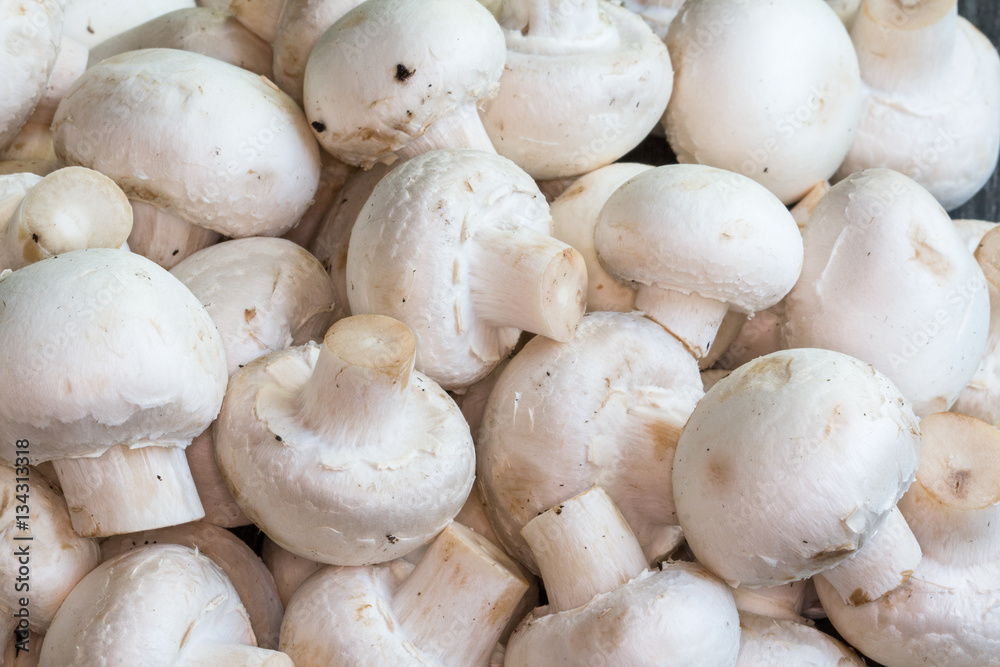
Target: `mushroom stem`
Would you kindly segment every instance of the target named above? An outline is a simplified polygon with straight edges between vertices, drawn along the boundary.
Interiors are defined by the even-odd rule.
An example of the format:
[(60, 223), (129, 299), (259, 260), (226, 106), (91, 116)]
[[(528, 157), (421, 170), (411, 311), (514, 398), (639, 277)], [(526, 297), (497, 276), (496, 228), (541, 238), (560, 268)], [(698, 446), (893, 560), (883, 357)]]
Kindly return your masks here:
[(807, 585), (807, 580), (802, 580), (781, 585), (756, 589), (749, 589), (744, 587), (731, 589), (737, 608), (741, 612), (747, 612), (773, 619), (792, 621), (798, 623), (807, 623), (800, 613), (804, 605), (804, 601)]
[(880, 598), (889, 592), (906, 583), (920, 562), (922, 554), (920, 546), (898, 507), (894, 507), (885, 520), (882, 526), (868, 542), (850, 558), (816, 576), (821, 576), (835, 588), (845, 602), (853, 606), (858, 606)]
[(68, 167), (49, 174), (29, 190), (15, 211), (8, 225), (6, 238), (7, 256), (11, 269), (17, 269), (50, 256), (80, 249), (103, 247), (118, 248), (126, 242), (132, 227), (132, 210), (123, 192), (111, 179), (96, 171), (81, 167)]
[[(312, 374), (302, 387), (298, 396), (298, 418), (303, 426), (331, 440), (367, 444), (371, 440), (356, 435), (381, 433), (379, 426), (394, 422), (386, 419), (386, 415), (394, 415), (400, 412), (408, 395), (406, 391), (414, 366), (416, 347), (413, 334), (405, 324), (388, 317), (376, 315), (361, 315), (339, 320), (327, 332)], [(340, 434), (355, 434), (351, 438)]]
[(86, 70), (89, 57), (89, 50), (85, 44), (69, 37), (64, 34), (61, 39), (56, 58), (43, 95), (28, 122), (49, 126), (52, 122), (59, 103), (70, 87)]
[(513, 13), (526, 21), (524, 34), (529, 37), (538, 38), (548, 38), (563, 41), (570, 41), (586, 39), (602, 32), (605, 28), (601, 21), (598, 0), (508, 0), (508, 4), (512, 5)]
[(685, 294), (676, 290), (648, 285), (643, 285), (637, 290), (635, 308), (644, 312), (648, 317), (662, 326), (688, 348), (692, 355), (699, 359), (707, 354), (729, 308), (725, 302), (703, 297), (695, 293)]
[(549, 600), (548, 614), (576, 608), (585, 604), (597, 595), (615, 590), (647, 569), (647, 563), (639, 542), (611, 499), (601, 487), (593, 488), (539, 515), (526, 524), (521, 533), (529, 545), (538, 565)]
[(936, 79), (949, 75), (953, 68), (951, 55), (955, 46), (957, 34), (957, 0), (865, 0), (863, 9), (858, 13), (851, 31), (851, 36), (856, 48), (863, 77), (870, 86), (901, 92), (907, 89), (919, 88), (922, 93)]
[(476, 310), (483, 319), (500, 326), (514, 327), (564, 342), (571, 339), (584, 312), (587, 287), (586, 264), (579, 252), (564, 243), (546, 235), (525, 228), (507, 229), (485, 226), (474, 234), (475, 251), (470, 261), (471, 291)]
[(241, 644), (193, 644), (191, 651), (178, 662), (186, 667), (218, 667), (224, 665), (238, 665), (242, 667), (294, 667), (292, 660), (285, 653)]
[(183, 448), (170, 446), (150, 446), (132, 449), (116, 444), (99, 457), (53, 460), (70, 513), (74, 531), (84, 537), (101, 537), (185, 523), (203, 518), (204, 512), (188, 467)]
[(497, 153), (485, 130), (474, 102), (469, 102), (460, 106), (453, 112), (431, 123), (422, 134), (406, 145), (396, 150), (396, 154), (404, 161), (430, 151), (441, 149), (468, 148), (495, 154)]
[(454, 667), (486, 664), (500, 636), (528, 586), (515, 564), (496, 546), (467, 528), (453, 522), (440, 534), (408, 578), (401, 584), (392, 601), (392, 606), (401, 627), (409, 638), (427, 656), (445, 666)]
[(144, 256), (168, 270), (193, 253), (217, 242), (221, 237), (220, 233), (193, 224), (156, 206), (136, 200), (129, 200), (133, 210), (133, 224), (128, 243), (133, 252)]

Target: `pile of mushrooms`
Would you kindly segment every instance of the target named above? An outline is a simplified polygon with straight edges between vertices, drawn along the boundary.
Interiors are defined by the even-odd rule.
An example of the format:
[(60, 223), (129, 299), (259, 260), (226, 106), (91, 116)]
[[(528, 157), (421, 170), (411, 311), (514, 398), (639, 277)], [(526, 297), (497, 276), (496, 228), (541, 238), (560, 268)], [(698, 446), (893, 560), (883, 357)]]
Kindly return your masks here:
[[(0, 212), (0, 667), (419, 665), (481, 667), (604, 664), (630, 666), (968, 665), (1000, 667), (1000, 420), (1000, 234), (993, 223), (948, 217), (991, 177), (1000, 154), (1000, 55), (949, 0), (140, 0), (0, 0)], [(629, 152), (640, 143), (674, 155), (678, 164), (642, 164)]]

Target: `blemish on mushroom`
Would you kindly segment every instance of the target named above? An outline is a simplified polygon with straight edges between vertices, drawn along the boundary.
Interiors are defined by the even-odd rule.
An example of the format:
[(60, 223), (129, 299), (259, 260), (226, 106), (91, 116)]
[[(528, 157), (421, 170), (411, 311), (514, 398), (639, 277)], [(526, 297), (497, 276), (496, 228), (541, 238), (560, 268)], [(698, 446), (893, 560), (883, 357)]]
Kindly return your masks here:
[(953, 489), (953, 494), (955, 498), (963, 499), (967, 497), (968, 493), (968, 483), (972, 477), (972, 472), (969, 470), (955, 470), (950, 473), (948, 477), (949, 487)]
[(245, 321), (248, 323), (255, 318), (256, 314), (256, 308), (254, 307), (249, 309), (245, 309), (244, 314)]
[(326, 131), (326, 127), (325, 124), (319, 121), (313, 121), (311, 124), (314, 130), (321, 133)]
[(405, 81), (412, 76), (416, 71), (408, 69), (405, 65), (400, 63), (396, 65), (396, 70), (395, 77), (397, 80), (402, 82)]
[(386, 537), (390, 544), (394, 544), (399, 540), (395, 536), (391, 534), (387, 534)]
[(849, 598), (850, 604), (854, 606), (859, 606), (872, 601), (867, 594), (863, 590), (859, 588), (854, 591)]
[(32, 241), (36, 243), (40, 242), (39, 241), (39, 238), (37, 234), (33, 232), (32, 237)]

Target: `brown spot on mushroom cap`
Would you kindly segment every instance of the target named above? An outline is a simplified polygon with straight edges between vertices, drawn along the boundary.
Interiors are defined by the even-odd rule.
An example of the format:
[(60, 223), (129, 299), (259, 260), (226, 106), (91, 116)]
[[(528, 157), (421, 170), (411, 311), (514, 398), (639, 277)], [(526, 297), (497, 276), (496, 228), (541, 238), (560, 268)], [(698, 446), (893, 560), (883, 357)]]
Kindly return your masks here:
[(856, 607), (872, 601), (865, 591), (859, 588), (852, 593), (848, 600), (851, 605)]
[(941, 277), (946, 277), (954, 271), (952, 263), (939, 251), (928, 242), (924, 231), (920, 226), (912, 225), (908, 232), (908, 239), (914, 251), (913, 260), (924, 266), (934, 274)]
[(254, 307), (249, 309), (245, 309), (244, 314), (245, 321), (248, 323), (256, 317), (256, 308)]
[(725, 488), (732, 484), (732, 472), (729, 462), (723, 458), (714, 456), (709, 458), (706, 468), (707, 481), (711, 486), (719, 488)]

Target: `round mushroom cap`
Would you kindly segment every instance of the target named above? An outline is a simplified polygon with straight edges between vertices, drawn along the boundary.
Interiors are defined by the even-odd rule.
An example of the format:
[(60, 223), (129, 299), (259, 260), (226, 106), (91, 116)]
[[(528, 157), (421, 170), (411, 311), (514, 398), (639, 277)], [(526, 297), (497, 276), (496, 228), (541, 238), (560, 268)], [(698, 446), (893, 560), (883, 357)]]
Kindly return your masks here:
[(11, 142), (31, 115), (44, 93), (55, 62), (62, 32), (64, 0), (0, 0), (0, 71), (4, 72), (0, 79), (0, 150)]
[(222, 340), (204, 307), (175, 277), (143, 257), (118, 249), (87, 249), (54, 256), (0, 277), (0, 440), (29, 439), (34, 462), (71, 457), (98, 456), (113, 445), (139, 447), (150, 444), (184, 447), (213, 421), (223, 400), (227, 376)]
[(546, 607), (539, 608), (513, 634), (506, 648), (504, 667), (546, 667), (566, 660), (573, 655), (577, 665), (594, 656), (600, 656), (608, 665), (659, 665), (665, 667), (721, 667), (735, 665), (740, 645), (740, 622), (735, 603), (727, 586), (697, 563), (672, 562), (663, 564), (662, 571), (647, 571), (613, 591), (596, 596), (583, 606), (553, 614), (545, 614)]
[(735, 667), (757, 667), (763, 665), (774, 667), (862, 667), (867, 664), (846, 646), (832, 637), (806, 624), (789, 620), (778, 619), (741, 611), (739, 615), (741, 631), (739, 658)]
[(348, 164), (370, 167), (423, 134), (431, 124), (461, 107), (495, 94), (507, 54), (503, 33), (493, 16), (476, 0), (370, 0), (346, 13), (318, 40), (309, 57), (305, 72), (303, 108), (322, 147)]
[(806, 578), (841, 563), (861, 549), (878, 530), (915, 477), (920, 449), (918, 422), (910, 406), (893, 384), (871, 366), (841, 353), (816, 349), (779, 351), (748, 362), (714, 385), (696, 407), (678, 441), (673, 471), (674, 497), (680, 522), (691, 549), (699, 561), (733, 586), (770, 586)]
[(731, 308), (750, 313), (773, 306), (794, 286), (802, 267), (802, 238), (794, 219), (782, 203), (764, 187), (742, 175), (700, 165), (668, 165), (649, 170), (630, 179), (609, 197), (600, 214), (595, 231), (595, 244), (599, 259), (609, 274), (621, 280), (694, 294), (730, 304)]
[(508, 552), (534, 571), (538, 567), (520, 529), (540, 513), (597, 484), (603, 486), (637, 536), (648, 558), (652, 559), (675, 547), (680, 538), (670, 490), (671, 467), (677, 435), (703, 392), (697, 364), (681, 343), (658, 325), (636, 313), (598, 312), (585, 315), (573, 340), (562, 344), (540, 336), (533, 339), (508, 363), (489, 396), (477, 442), (477, 484), (493, 526)]
[(749, 3), (742, 0), (704, 0), (684, 4), (671, 26), (666, 41), (676, 73), (673, 93), (663, 120), (668, 140), (680, 162), (706, 164), (742, 173), (766, 187), (786, 204), (794, 203), (819, 182), (830, 178), (848, 153), (861, 116), (862, 88), (857, 55), (842, 22), (824, 0), (777, 0)]
[(110, 655), (122, 664), (150, 667), (170, 667), (183, 663), (185, 655), (196, 655), (200, 644), (241, 644), (253, 646), (255, 642), (249, 619), (236, 591), (219, 566), (193, 549), (177, 545), (158, 544), (122, 554), (98, 566), (75, 587), (57, 613), (45, 637), (40, 664), (45, 667), (95, 667), (106, 664)]
[(112, 178), (129, 198), (158, 206), (186, 221), (234, 237), (280, 235), (292, 227), (308, 208), (318, 186), (321, 167), (318, 148), (296, 103), (266, 78), (204, 55), (184, 51), (153, 48), (127, 52), (107, 59), (87, 70), (62, 99), (52, 125), (55, 151), (62, 162), (90, 167)]

